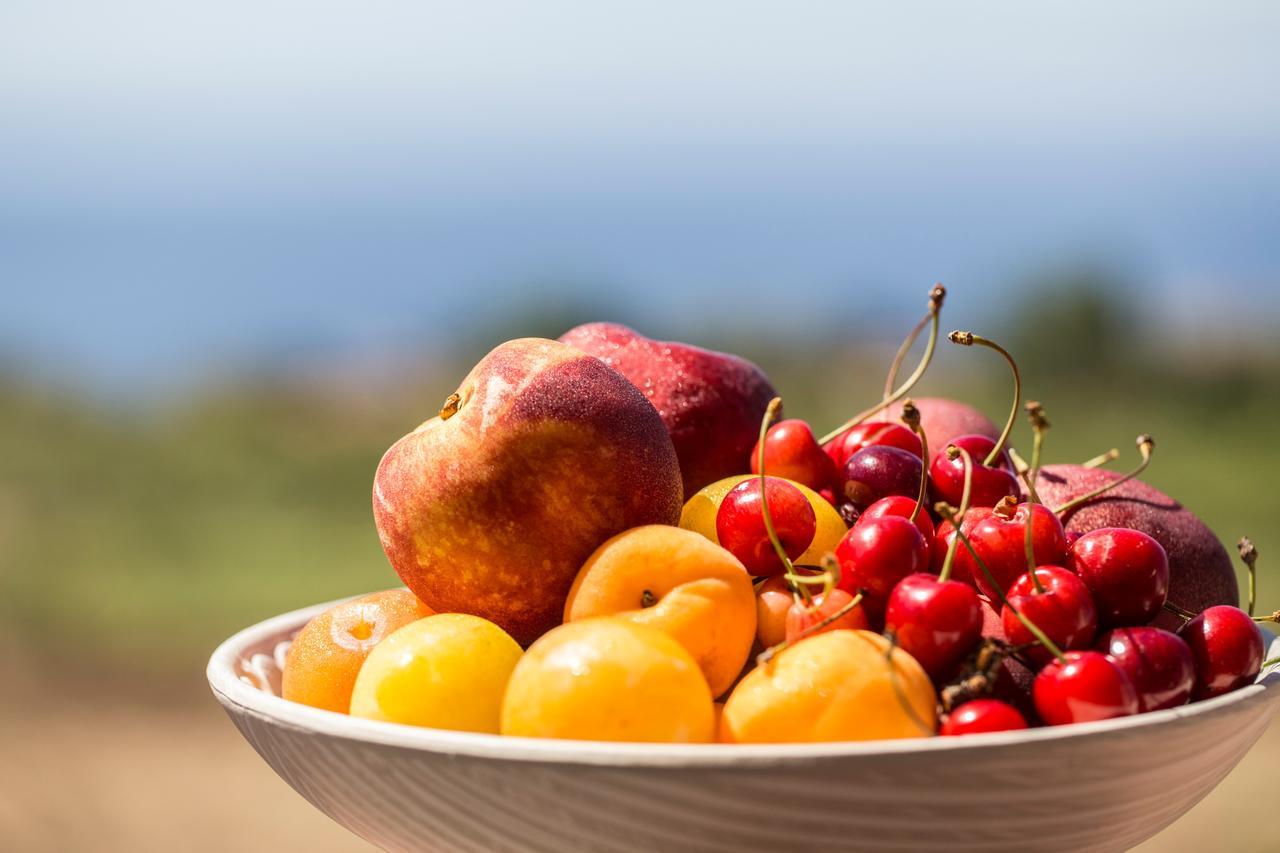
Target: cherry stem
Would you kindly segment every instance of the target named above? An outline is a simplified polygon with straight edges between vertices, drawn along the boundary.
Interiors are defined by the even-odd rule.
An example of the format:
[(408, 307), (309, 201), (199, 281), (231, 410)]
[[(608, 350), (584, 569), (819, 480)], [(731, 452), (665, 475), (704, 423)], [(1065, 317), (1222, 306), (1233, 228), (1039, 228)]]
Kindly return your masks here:
[(782, 403), (781, 397), (774, 397), (769, 403), (761, 422), (758, 445), (759, 449), (758, 456), (759, 477), (762, 513), (767, 535), (771, 544), (784, 567), (784, 575), (795, 597), (801, 597), (806, 601), (811, 600), (806, 586), (797, 583), (792, 579), (795, 574), (795, 568), (777, 534), (774, 526), (767, 495), (766, 458), (766, 440), (768, 429), (777, 415)]
[(770, 662), (776, 655), (797, 642), (823, 629), (849, 613), (862, 602), (863, 594), (860, 590), (851, 600), (828, 616), (808, 627), (794, 637), (785, 640), (763, 651), (757, 657), (757, 666), (763, 666)]
[(1163, 605), (1164, 609), (1186, 620), (1194, 619), (1198, 614), (1167, 601)]
[(1280, 656), (1278, 656), (1267, 660), (1263, 662), (1261, 669), (1265, 670), (1273, 666), (1280, 664)]
[(1031, 462), (1028, 470), (1021, 473), (1028, 488), (1029, 496), (1032, 503), (1041, 503), (1035, 488), (1041, 465), (1041, 453), (1045, 434), (1051, 426), (1045, 414), (1043, 406), (1037, 401), (1027, 401), (1025, 408), (1033, 430), (1033, 445)]
[(1111, 449), (1082, 463), (1080, 467), (1089, 468), (1096, 468), (1101, 467), (1120, 457), (1120, 452), (1116, 447)]
[(1008, 362), (1012, 372), (1014, 381), (1014, 399), (1010, 414), (1000, 437), (983, 463), (984, 466), (991, 466), (999, 456), (1008, 440), (1014, 425), (1021, 402), (1021, 376), (1017, 364), (1009, 352), (998, 344), (986, 338), (968, 331), (953, 331), (947, 336), (951, 342), (964, 346), (980, 345), (996, 351)]
[[(969, 508), (971, 493), (973, 466), (972, 458), (968, 451), (950, 444), (945, 451), (949, 459), (954, 459), (958, 456), (962, 459), (964, 468), (964, 477), (959, 516), (962, 521)], [(959, 542), (958, 535), (950, 541), (939, 576), (939, 581), (944, 582), (949, 580)], [(959, 530), (958, 524), (952, 522), (958, 534)]]
[(1132, 470), (1119, 479), (1080, 496), (1057, 508), (1054, 512), (1059, 515), (1065, 515), (1076, 508), (1134, 478), (1143, 472), (1149, 465), (1154, 447), (1154, 438), (1147, 434), (1137, 436), (1136, 445), (1142, 458), (1139, 464)]
[(1253, 621), (1259, 623), (1265, 623), (1269, 622), (1276, 623), (1280, 623), (1280, 610), (1279, 610), (1269, 615), (1263, 616), (1253, 616)]
[(1002, 606), (1009, 609), (1014, 615), (1060, 663), (1065, 663), (1065, 656), (1062, 650), (1045, 635), (1043, 631), (1010, 602), (989, 569), (975, 551), (967, 537), (956, 523), (953, 509), (943, 502), (935, 505), (935, 511), (945, 519), (952, 522), (956, 532), (956, 537), (966, 548), (973, 559), (997, 593)]
[(935, 353), (939, 329), (940, 312), (946, 288), (936, 284), (930, 292), (929, 310), (930, 330), (924, 353), (912, 374), (896, 389), (889, 395), (873, 406), (859, 413), (834, 430), (821, 438), (818, 443), (823, 446), (848, 430), (903, 398), (922, 377), (927, 369)]
[(1240, 557), (1248, 569), (1248, 613), (1251, 617), (1255, 614), (1256, 598), (1256, 563), (1258, 555), (1256, 547), (1249, 537), (1245, 536), (1238, 541), (1237, 546)]
[(892, 396), (898, 373), (907, 355), (919, 336), (930, 322), (933, 312), (931, 311), (924, 315), (903, 341), (896, 353), (886, 377), (882, 398), (882, 405)]
[(910, 703), (901, 686), (898, 673), (893, 660), (893, 654), (898, 648), (895, 634), (889, 632), (886, 636), (888, 643), (885, 652), (885, 661), (888, 668), (889, 678), (896, 697), (905, 713), (927, 738), (936, 735), (935, 730), (924, 722)]
[(921, 443), (923, 461), (920, 485), (917, 500), (909, 519), (914, 524), (917, 519), (926, 499), (928, 479), (927, 461), (929, 458), (927, 438), (922, 426), (920, 413), (912, 400), (908, 399), (903, 404), (902, 420), (917, 436)]

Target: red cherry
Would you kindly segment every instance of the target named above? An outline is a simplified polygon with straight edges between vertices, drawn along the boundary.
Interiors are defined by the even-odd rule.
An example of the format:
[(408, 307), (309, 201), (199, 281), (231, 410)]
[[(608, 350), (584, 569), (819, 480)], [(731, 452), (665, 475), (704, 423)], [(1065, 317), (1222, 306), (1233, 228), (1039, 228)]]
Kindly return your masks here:
[(962, 735), (1027, 729), (1027, 721), (1017, 709), (1007, 703), (993, 699), (978, 699), (966, 702), (953, 710), (942, 723), (939, 734), (945, 736), (957, 736)]
[(1080, 576), (1089, 590), (1097, 607), (1099, 620), (1103, 627), (1142, 625), (1148, 623), (1160, 614), (1166, 599), (1169, 581), (1169, 561), (1164, 548), (1153, 538), (1145, 533), (1129, 528), (1101, 528), (1082, 535), (1071, 547), (1068, 566)]
[(923, 571), (926, 566), (926, 544), (917, 527), (905, 518), (897, 516), (886, 516), (855, 527), (848, 531), (837, 546), (835, 554), (840, 570), (839, 587), (851, 593), (864, 592), (863, 606), (874, 619), (882, 616), (890, 593), (899, 581), (907, 575)]
[[(1012, 470), (1012, 463), (1003, 451), (991, 467), (983, 463), (995, 446), (995, 442), (985, 435), (967, 435), (955, 439), (950, 443), (968, 452), (973, 460), (970, 506), (994, 506), (1003, 496), (1019, 497), (1020, 489)], [(949, 459), (944, 448), (933, 456), (929, 470), (934, 496), (954, 506), (960, 506), (965, 480), (965, 468), (963, 458)]]
[[(719, 543), (741, 561), (750, 574), (758, 576), (777, 574), (784, 571), (784, 566), (770, 543), (764, 521), (759, 477), (754, 477), (740, 483), (727, 493), (717, 512), (716, 529)], [(769, 507), (775, 530), (789, 559), (795, 559), (809, 547), (816, 533), (816, 515), (810, 503), (796, 486), (784, 480), (771, 476), (766, 478)]]
[[(777, 422), (768, 429), (764, 444), (766, 468), (770, 475), (801, 483), (816, 491), (836, 487), (839, 471), (831, 458), (818, 444), (810, 427), (804, 420), (788, 419)], [(760, 445), (758, 441), (750, 454), (751, 473), (759, 474)]]
[(885, 446), (896, 447), (910, 452), (918, 457), (922, 457), (922, 445), (918, 436), (910, 429), (899, 423), (880, 421), (872, 421), (863, 423), (850, 428), (826, 444), (824, 448), (829, 458), (841, 469), (850, 457), (860, 450), (870, 446)]
[[(1020, 576), (1026, 575), (1028, 567), (1025, 544), (1026, 526), (1030, 522), (1035, 565), (1060, 565), (1065, 563), (1067, 552), (1065, 531), (1057, 515), (1042, 504), (1021, 503), (1008, 513), (1006, 504), (1002, 504), (978, 520), (965, 532), (974, 550), (994, 577), (1001, 590), (1006, 590)], [(988, 598), (999, 600), (998, 592), (973, 560), (967, 549), (961, 546), (957, 554), (958, 569), (972, 580)]]
[(1143, 712), (1174, 707), (1187, 703), (1195, 683), (1195, 669), (1192, 653), (1186, 642), (1170, 632), (1154, 627), (1118, 628), (1104, 635), (1096, 648), (1109, 656), (1127, 675), (1137, 691), (1140, 708)]
[(814, 630), (815, 626), (834, 615), (853, 601), (853, 595), (842, 589), (836, 588), (825, 594), (815, 595), (811, 605), (800, 602), (793, 603), (785, 616), (785, 640), (790, 643), (807, 636), (842, 629), (861, 630), (869, 628), (869, 623), (861, 604), (854, 606), (847, 612), (821, 628)]
[[(1097, 630), (1096, 610), (1086, 587), (1075, 574), (1064, 568), (1053, 566), (1041, 566), (1034, 572), (1043, 587), (1043, 591), (1037, 591), (1029, 574), (1023, 574), (1010, 588), (1007, 595), (1010, 604), (1062, 649), (1084, 649), (1092, 646)], [(1036, 642), (1036, 638), (1017, 617), (1009, 606), (1002, 610), (1002, 624), (1008, 643), (1017, 646)], [(1025, 653), (1035, 663), (1044, 663), (1052, 657), (1052, 653), (1041, 645), (1032, 645)]]
[(1072, 651), (1064, 653), (1065, 663), (1055, 659), (1043, 668), (1033, 682), (1033, 700), (1039, 716), (1046, 724), (1055, 725), (1103, 720), (1138, 713), (1139, 705), (1136, 690), (1122, 669), (1108, 657), (1097, 651)]
[(919, 494), (923, 465), (918, 456), (899, 448), (876, 445), (860, 450), (849, 458), (844, 469), (841, 489), (843, 497), (860, 512), (881, 498), (892, 495), (908, 496), (914, 498)]
[(1192, 697), (1194, 701), (1225, 694), (1252, 682), (1260, 671), (1264, 652), (1262, 636), (1255, 622), (1241, 609), (1227, 605), (1219, 605), (1208, 608), (1189, 621), (1177, 633), (1189, 646), (1195, 663), (1196, 677)]
[(913, 656), (934, 681), (950, 675), (960, 661), (980, 639), (983, 622), (980, 600), (971, 585), (956, 581), (942, 581), (931, 573), (910, 574), (898, 582), (890, 594), (885, 613), (885, 627), (896, 636), (898, 645)]
[[(907, 496), (893, 495), (878, 500), (863, 511), (855, 524), (887, 516), (898, 516), (910, 519), (916, 507), (916, 499)], [(915, 522), (926, 542), (926, 549), (931, 555), (935, 534), (935, 527), (932, 518), (927, 511), (923, 510), (916, 515)]]
[[(952, 523), (944, 519), (936, 526), (935, 535), (930, 547), (931, 557), (931, 568), (936, 572), (940, 572), (948, 549), (956, 534)], [(971, 557), (962, 543), (957, 543), (957, 551), (953, 566), (953, 575), (958, 579), (973, 582), (969, 569), (973, 566)], [(974, 526), (993, 511), (991, 507), (973, 507), (967, 511), (961, 523), (961, 529), (967, 539), (971, 536)]]

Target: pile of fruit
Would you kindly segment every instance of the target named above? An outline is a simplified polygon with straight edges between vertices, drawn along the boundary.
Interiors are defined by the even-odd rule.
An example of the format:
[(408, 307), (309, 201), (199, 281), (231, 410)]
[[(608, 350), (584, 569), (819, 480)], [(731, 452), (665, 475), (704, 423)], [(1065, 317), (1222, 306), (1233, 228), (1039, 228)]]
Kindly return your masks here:
[[(999, 344), (969, 332), (952, 332), (950, 342), (997, 352), (1013, 370), (1014, 402), (1002, 429), (970, 406), (948, 399), (908, 399), (937, 349), (944, 290), (932, 289), (927, 311), (894, 358), (882, 398), (820, 440), (803, 420), (779, 419), (781, 401), (761, 370), (743, 359), (682, 344), (649, 340), (622, 326), (593, 322), (555, 340), (521, 339), (499, 345), (475, 367), (438, 412), (388, 449), (374, 476), (373, 510), (384, 552), (406, 586), (340, 604), (307, 623), (288, 649), (281, 688), (286, 699), (364, 718), (451, 729), (539, 737), (627, 741), (762, 743), (955, 735), (1102, 720), (1219, 696), (1254, 681), (1265, 662), (1261, 623), (1280, 615), (1254, 617), (1254, 548), (1244, 539), (1240, 551), (1251, 574), (1248, 606), (1242, 610), (1231, 560), (1214, 534), (1180, 504), (1136, 479), (1152, 457), (1151, 437), (1138, 437), (1141, 464), (1126, 475), (1106, 470), (1114, 451), (1082, 465), (1040, 465), (1048, 419), (1039, 403), (1024, 404), (1017, 363)], [(1025, 409), (1035, 438), (1025, 459), (1007, 442), (1015, 421)], [(899, 370), (927, 329), (927, 342), (912, 374), (898, 383)]]

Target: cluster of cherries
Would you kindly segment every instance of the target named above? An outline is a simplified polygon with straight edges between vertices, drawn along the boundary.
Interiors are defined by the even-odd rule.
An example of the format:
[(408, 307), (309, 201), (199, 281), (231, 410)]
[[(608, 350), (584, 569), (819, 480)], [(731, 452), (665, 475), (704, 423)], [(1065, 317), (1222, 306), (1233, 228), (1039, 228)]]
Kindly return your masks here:
[[(1000, 439), (966, 434), (931, 455), (916, 409), (907, 399), (901, 423), (873, 417), (902, 398), (926, 368), (936, 341), (942, 290), (931, 293), (930, 312), (902, 345), (881, 402), (820, 441), (804, 420), (773, 422), (780, 400), (769, 408), (752, 461), (753, 476), (728, 492), (717, 517), (718, 538), (756, 577), (782, 578), (795, 599), (786, 617), (786, 645), (822, 631), (844, 628), (878, 629), (915, 658), (940, 690), (944, 736), (1025, 728), (1030, 718), (1052, 725), (1114, 718), (1218, 696), (1254, 681), (1263, 664), (1263, 640), (1256, 623), (1280, 616), (1256, 618), (1236, 606), (1214, 606), (1194, 615), (1167, 601), (1170, 562), (1160, 542), (1135, 528), (1107, 528), (1068, 535), (1060, 517), (1106, 490), (1093, 491), (1055, 509), (1040, 503), (1034, 489), (1046, 420), (1039, 404), (1027, 403), (1036, 442), (1029, 465), (1006, 449), (1007, 440), (1021, 406), (1021, 380), (1012, 357), (997, 344), (968, 332), (951, 333), (952, 342), (1000, 351), (1014, 371), (1014, 406)], [(793, 482), (805, 485), (834, 504), (850, 528), (823, 567), (792, 564), (814, 538), (814, 507)], [(931, 325), (928, 347), (914, 375), (894, 390), (896, 369), (925, 325)], [(1176, 634), (1150, 624), (1168, 610), (1185, 620)], [(1150, 460), (1153, 440), (1142, 435), (1137, 442), (1143, 462), (1120, 482), (1139, 474)], [(1243, 539), (1241, 553), (1252, 573), (1257, 552)]]

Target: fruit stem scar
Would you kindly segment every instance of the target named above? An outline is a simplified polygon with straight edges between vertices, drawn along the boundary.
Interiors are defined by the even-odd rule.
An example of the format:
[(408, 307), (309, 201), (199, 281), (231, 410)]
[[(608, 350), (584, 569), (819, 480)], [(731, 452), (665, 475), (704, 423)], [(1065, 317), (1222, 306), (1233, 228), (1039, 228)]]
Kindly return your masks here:
[(641, 608), (648, 608), (654, 606), (658, 600), (651, 590), (646, 589), (642, 591), (641, 600)]
[(1137, 436), (1136, 445), (1142, 459), (1136, 467), (1119, 479), (1091, 491), (1072, 500), (1053, 511), (1061, 517), (1094, 498), (1100, 496), (1142, 473), (1149, 465), (1154, 447), (1154, 439), (1149, 433)]
[(996, 351), (1006, 360), (1011, 369), (1014, 382), (1014, 398), (1010, 413), (1000, 437), (982, 464), (989, 467), (998, 459), (1006, 444), (1013, 428), (1021, 402), (1022, 384), (1020, 372), (1016, 362), (1007, 350), (993, 341), (969, 331), (953, 331), (947, 336), (951, 342), (964, 346), (979, 345)]
[(462, 397), (460, 393), (454, 392), (447, 397), (442, 406), (439, 412), (439, 417), (443, 420), (447, 420), (457, 413), (460, 409), (462, 405)]

